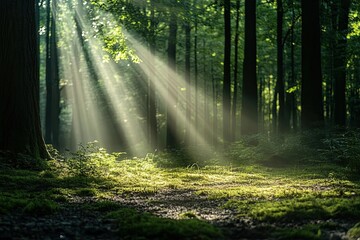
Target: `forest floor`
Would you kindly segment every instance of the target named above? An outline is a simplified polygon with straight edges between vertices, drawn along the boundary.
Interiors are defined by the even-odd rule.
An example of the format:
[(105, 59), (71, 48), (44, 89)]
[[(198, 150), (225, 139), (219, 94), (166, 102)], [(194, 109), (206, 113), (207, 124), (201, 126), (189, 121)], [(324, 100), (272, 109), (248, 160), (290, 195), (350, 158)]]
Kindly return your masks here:
[(100, 151), (83, 158), (79, 154), (73, 161), (61, 159), (50, 161), (46, 170), (23, 170), (3, 165), (0, 171), (0, 239), (333, 239), (360, 239), (360, 176), (345, 166), (327, 162), (313, 161), (279, 164), (279, 159), (271, 166), (267, 163), (244, 163), (237, 166), (213, 164), (201, 166), (194, 164), (183, 167), (169, 167), (162, 161), (148, 159), (116, 160), (117, 156)]

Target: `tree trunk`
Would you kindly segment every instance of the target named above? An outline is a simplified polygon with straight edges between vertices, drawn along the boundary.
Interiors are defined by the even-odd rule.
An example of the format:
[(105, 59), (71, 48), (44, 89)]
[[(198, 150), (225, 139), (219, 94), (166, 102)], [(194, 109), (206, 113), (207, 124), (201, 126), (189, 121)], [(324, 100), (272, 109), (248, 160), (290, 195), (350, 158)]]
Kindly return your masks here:
[[(170, 74), (170, 78), (168, 84), (168, 89), (169, 99), (174, 100), (169, 102), (167, 106), (167, 137), (166, 142), (167, 148), (175, 148), (177, 145), (177, 135), (176, 137), (177, 125), (176, 117), (177, 111), (177, 94), (178, 89), (177, 88), (176, 79), (170, 79), (176, 74), (172, 75)], [(168, 63), (169, 67), (172, 71), (176, 72), (176, 53), (177, 31), (177, 13), (171, 8), (171, 13), (169, 25), (168, 50)]]
[(320, 0), (301, 0), (302, 16), (302, 78), (301, 101), (301, 107), (302, 111), (301, 118), (301, 124), (303, 129), (322, 127), (324, 123), (323, 108), (322, 83), (321, 62), (320, 26), (319, 12), (320, 4)]
[(236, 19), (235, 34), (234, 45), (235, 49), (234, 60), (234, 77), (233, 75), (234, 83), (234, 92), (232, 102), (232, 119), (231, 121), (232, 125), (231, 129), (232, 135), (231, 137), (233, 142), (236, 140), (236, 131), (237, 133), (236, 125), (237, 121), (236, 120), (237, 106), (238, 86), (239, 88), (238, 79), (238, 60), (239, 56), (238, 52), (239, 40), (239, 31), (240, 11), (240, 0), (236, 0)]
[(342, 127), (346, 127), (346, 94), (345, 96), (346, 88), (346, 62), (347, 58), (346, 54), (347, 42), (347, 37), (349, 18), (350, 0), (341, 0), (339, 12), (337, 37), (338, 35), (336, 47), (334, 63), (335, 75), (334, 98), (334, 115), (335, 125)]
[(224, 0), (224, 16), (225, 28), (224, 57), (224, 61), (223, 94), (223, 136), (224, 144), (227, 145), (231, 140), (230, 109), (231, 111), (231, 86), (230, 88), (231, 82), (231, 14), (231, 7), (230, 0)]
[(0, 150), (28, 154), (36, 158), (48, 158), (49, 156), (44, 143), (41, 132), (39, 112), (38, 83), (39, 82), (37, 54), (37, 38), (35, 12), (35, 0), (26, 1), (18, 0), (2, 0), (0, 4), (0, 30), (1, 34), (0, 45), (0, 65), (2, 68), (2, 77), (3, 81), (0, 90)]
[[(191, 67), (190, 63), (191, 51), (191, 28), (189, 19), (190, 17), (189, 15), (187, 20), (186, 20), (184, 28), (185, 28), (185, 71), (186, 91), (186, 113), (185, 134), (185, 144), (188, 145), (190, 144), (190, 139), (191, 139), (190, 135), (191, 117), (191, 88), (190, 75)], [(189, 11), (186, 7), (184, 11)]]
[[(198, 31), (198, 21), (196, 16), (195, 15), (194, 32), (194, 76), (195, 94), (195, 129), (198, 129), (199, 114), (198, 113), (199, 98), (198, 93), (198, 50), (198, 35), (197, 37)], [(197, 139), (195, 136), (194, 140), (196, 144)], [(194, 1), (194, 6), (196, 6), (196, 2), (198, 1)]]
[(257, 91), (256, 58), (256, 1), (252, 0), (245, 0), (245, 40), (243, 76), (242, 101), (241, 127), (241, 131), (243, 135), (256, 134), (258, 131), (258, 100)]
[[(151, 148), (152, 149), (156, 149), (158, 146), (157, 124), (156, 111), (156, 104), (155, 87), (153, 81), (155, 81), (155, 75), (153, 75), (149, 77), (148, 82), (148, 130), (149, 144)], [(150, 5), (151, 3), (150, 24), (150, 50), (152, 57), (152, 59), (155, 59), (155, 52), (156, 48), (155, 44), (155, 27), (156, 29), (155, 15), (154, 0), (151, 0)]]
[(51, 47), (50, 49), (51, 53), (51, 71), (52, 87), (51, 92), (52, 90), (52, 114), (51, 118), (52, 124), (52, 143), (54, 147), (59, 148), (59, 135), (60, 121), (59, 117), (60, 113), (60, 102), (59, 69), (57, 41), (56, 30), (56, 0), (53, 0), (52, 4), (53, 8), (53, 12), (51, 20), (51, 39), (50, 43)]
[(279, 96), (279, 108), (278, 129), (280, 133), (284, 133), (286, 131), (286, 127), (285, 102), (285, 86), (284, 82), (283, 55), (284, 50), (283, 29), (283, 4), (282, 0), (277, 0), (277, 88)]

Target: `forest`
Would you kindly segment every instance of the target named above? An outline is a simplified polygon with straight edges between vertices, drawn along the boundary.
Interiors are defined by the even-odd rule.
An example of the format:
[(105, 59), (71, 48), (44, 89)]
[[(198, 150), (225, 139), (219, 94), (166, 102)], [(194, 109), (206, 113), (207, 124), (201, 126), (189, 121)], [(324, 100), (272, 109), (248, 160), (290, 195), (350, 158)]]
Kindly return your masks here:
[(209, 239), (262, 239), (359, 240), (360, 234), (360, 2), (352, 0), (78, 0), (0, 0), (0, 7), (0, 201), (0, 239)]

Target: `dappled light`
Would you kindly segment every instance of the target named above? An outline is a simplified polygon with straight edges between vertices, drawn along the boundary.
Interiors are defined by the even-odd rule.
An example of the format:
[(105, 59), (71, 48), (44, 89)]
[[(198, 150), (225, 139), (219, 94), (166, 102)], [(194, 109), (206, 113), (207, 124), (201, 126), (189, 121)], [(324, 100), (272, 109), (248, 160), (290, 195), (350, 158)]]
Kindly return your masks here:
[(0, 97), (0, 239), (167, 239), (207, 240), (258, 239), (360, 240), (360, 83), (360, 51), (359, 42), (360, 2), (346, 0), (312, 1), (225, 0), (221, 1), (195, 0), (35, 0), (0, 0), (0, 66), (3, 71)]

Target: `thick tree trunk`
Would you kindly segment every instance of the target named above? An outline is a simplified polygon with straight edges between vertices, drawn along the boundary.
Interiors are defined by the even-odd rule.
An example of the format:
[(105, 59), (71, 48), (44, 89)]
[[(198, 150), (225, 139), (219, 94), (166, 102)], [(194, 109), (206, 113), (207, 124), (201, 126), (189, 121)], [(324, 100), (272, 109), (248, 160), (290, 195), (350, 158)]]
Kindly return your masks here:
[(26, 1), (18, 0), (2, 0), (0, 4), (0, 30), (1, 34), (0, 43), (0, 65), (2, 69), (2, 85), (0, 89), (0, 150), (28, 154), (36, 158), (48, 158), (49, 156), (44, 143), (41, 132), (38, 101), (38, 87), (39, 77), (38, 73), (37, 44), (37, 38), (35, 12), (35, 0)]
[(258, 131), (258, 101), (257, 90), (256, 57), (256, 1), (252, 0), (245, 0), (245, 41), (244, 58), (243, 77), (242, 100), (241, 128), (241, 132), (245, 135), (252, 134), (256, 134)]
[(319, 10), (320, 6), (320, 0), (301, 0), (302, 14), (302, 78), (301, 101), (301, 107), (302, 111), (301, 116), (301, 124), (303, 129), (322, 127), (324, 123), (323, 108), (322, 83), (321, 62), (320, 28)]

